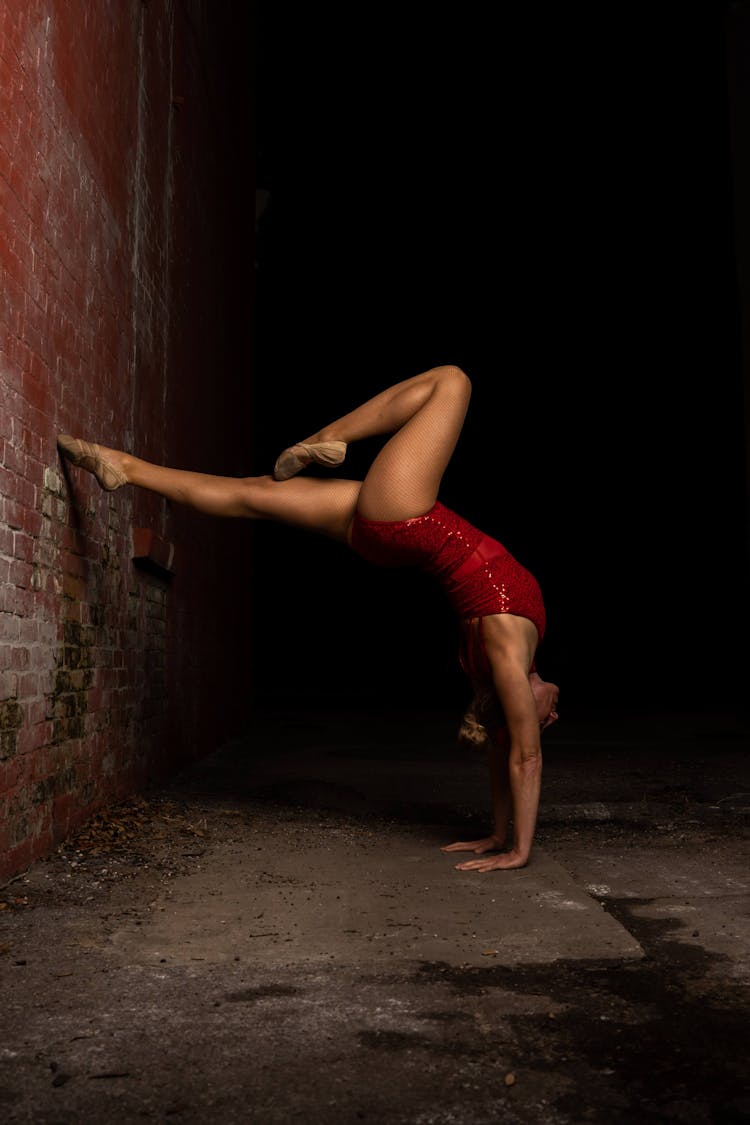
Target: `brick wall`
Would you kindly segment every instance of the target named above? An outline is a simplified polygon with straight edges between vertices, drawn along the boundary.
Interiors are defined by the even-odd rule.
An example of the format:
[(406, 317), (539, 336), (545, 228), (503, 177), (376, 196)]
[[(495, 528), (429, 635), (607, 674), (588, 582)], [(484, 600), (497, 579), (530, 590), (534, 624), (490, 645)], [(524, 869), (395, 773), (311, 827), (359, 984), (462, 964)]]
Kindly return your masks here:
[[(56, 435), (68, 431), (172, 465), (235, 476), (251, 472), (246, 437), (253, 313), (252, 4), (168, 0), (3, 0), (0, 23), (0, 875), (13, 874), (49, 850), (95, 808), (209, 751), (241, 728), (249, 705), (247, 580), (249, 575), (249, 524), (201, 517), (129, 488), (105, 494), (87, 474), (64, 467), (56, 451)], [(174, 545), (174, 574), (134, 564), (133, 531), (142, 527)]]

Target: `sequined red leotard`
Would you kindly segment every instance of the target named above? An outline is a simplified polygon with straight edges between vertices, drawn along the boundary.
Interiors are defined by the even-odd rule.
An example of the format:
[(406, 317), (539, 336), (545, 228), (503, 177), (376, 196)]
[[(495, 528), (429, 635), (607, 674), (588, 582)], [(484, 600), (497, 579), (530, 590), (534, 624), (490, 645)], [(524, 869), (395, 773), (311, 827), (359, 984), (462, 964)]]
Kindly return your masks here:
[(355, 514), (352, 529), (351, 545), (356, 552), (369, 561), (382, 566), (415, 566), (435, 576), (443, 586), (460, 619), (469, 619), (496, 614), (509, 613), (528, 618), (536, 626), (540, 642), (545, 630), (545, 610), (540, 588), (534, 576), (519, 563), (502, 544), (486, 535), (452, 510), (438, 502), (422, 516), (400, 521), (372, 521)]
[[(505, 719), (494, 689), (492, 669), (485, 642), (483, 620), (485, 616), (508, 613), (528, 618), (536, 626), (539, 643), (544, 635), (546, 621), (545, 608), (540, 588), (534, 576), (519, 563), (502, 544), (486, 535), (458, 514), (438, 502), (422, 516), (400, 521), (373, 521), (356, 514), (352, 525), (351, 547), (362, 557), (382, 567), (415, 566), (433, 575), (441, 582), (461, 622), (459, 660), (464, 671), (474, 684), (476, 716), (485, 727), (491, 739), (504, 748)], [(529, 671), (537, 671), (533, 660)]]

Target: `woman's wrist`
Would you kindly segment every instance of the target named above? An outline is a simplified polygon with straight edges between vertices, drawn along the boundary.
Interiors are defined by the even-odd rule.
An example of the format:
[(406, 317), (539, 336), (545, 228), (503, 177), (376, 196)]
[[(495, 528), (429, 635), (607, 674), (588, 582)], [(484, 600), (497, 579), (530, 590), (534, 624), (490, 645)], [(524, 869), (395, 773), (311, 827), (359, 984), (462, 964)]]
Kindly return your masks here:
[(524, 863), (528, 861), (531, 851), (531, 846), (521, 846), (516, 842), (514, 841), (510, 850), (510, 854), (521, 859)]

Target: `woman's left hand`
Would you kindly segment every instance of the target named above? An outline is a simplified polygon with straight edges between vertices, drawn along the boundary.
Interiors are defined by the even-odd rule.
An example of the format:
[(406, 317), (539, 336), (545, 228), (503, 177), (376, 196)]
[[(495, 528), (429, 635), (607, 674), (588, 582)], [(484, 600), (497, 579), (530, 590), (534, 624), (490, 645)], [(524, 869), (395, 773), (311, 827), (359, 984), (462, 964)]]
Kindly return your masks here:
[(526, 865), (528, 858), (515, 851), (511, 850), (494, 856), (481, 859), (466, 861), (455, 865), (456, 870), (468, 871), (473, 870), (483, 872), (499, 869), (504, 870), (519, 868)]

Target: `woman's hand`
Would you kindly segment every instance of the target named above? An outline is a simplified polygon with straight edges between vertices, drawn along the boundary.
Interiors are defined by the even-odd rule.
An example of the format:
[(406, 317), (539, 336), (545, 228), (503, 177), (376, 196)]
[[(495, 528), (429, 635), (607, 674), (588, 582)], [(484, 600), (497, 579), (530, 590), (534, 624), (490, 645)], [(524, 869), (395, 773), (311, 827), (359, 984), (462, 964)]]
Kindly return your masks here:
[(455, 865), (455, 869), (466, 871), (472, 870), (483, 872), (499, 869), (504, 870), (519, 868), (525, 866), (529, 859), (514, 850), (502, 853), (502, 854), (484, 859), (467, 861)]
[(471, 851), (476, 854), (481, 855), (489, 851), (498, 850), (503, 846), (504, 841), (494, 835), (480, 840), (461, 842), (454, 842), (453, 844), (441, 847), (441, 851), (448, 852)]

